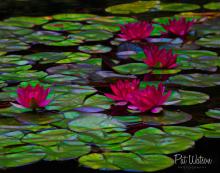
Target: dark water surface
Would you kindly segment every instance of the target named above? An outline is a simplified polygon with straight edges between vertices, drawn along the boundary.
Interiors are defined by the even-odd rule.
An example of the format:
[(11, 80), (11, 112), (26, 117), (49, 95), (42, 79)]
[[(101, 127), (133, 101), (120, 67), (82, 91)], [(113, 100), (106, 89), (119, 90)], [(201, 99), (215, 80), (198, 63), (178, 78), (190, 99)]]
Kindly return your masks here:
[[(38, 16), (51, 15), (61, 13), (91, 13), (101, 15), (108, 15), (104, 10), (107, 6), (129, 2), (133, 2), (130, 0), (0, 0), (0, 19), (17, 16)], [(199, 172), (216, 173), (220, 171), (220, 139), (206, 139), (204, 138), (196, 142), (196, 144), (193, 148), (182, 153), (180, 153), (187, 156), (190, 155), (195, 155), (202, 156), (207, 158), (211, 158), (214, 162), (210, 165), (203, 165), (203, 167), (195, 168), (180, 168), (180, 165), (177, 164), (170, 168), (163, 171), (158, 171), (161, 173), (190, 173)], [(5, 170), (0, 170), (0, 172), (5, 173), (32, 173), (36, 172), (40, 173), (47, 172), (55, 172), (70, 173), (74, 172), (79, 173), (103, 173), (107, 171), (100, 171), (89, 169), (78, 166), (78, 162), (73, 160), (69, 161), (60, 161), (46, 162), (42, 161), (34, 164), (17, 168), (12, 168)], [(210, 87), (206, 89), (203, 88), (201, 89), (189, 87), (180, 87), (183, 89), (201, 91), (210, 95), (210, 99), (208, 102), (194, 106), (181, 106), (181, 110), (189, 113), (193, 115), (193, 120), (182, 125), (190, 126), (207, 123), (214, 122), (219, 122), (210, 118), (210, 122), (207, 122), (207, 117), (203, 119), (201, 117), (198, 121), (197, 116), (202, 117), (204, 114), (204, 112), (211, 108), (215, 108), (219, 106), (220, 100), (220, 85), (215, 87)], [(150, 13), (134, 15), (141, 19), (148, 19), (153, 17), (164, 16), (168, 16), (176, 13), (156, 12), (158, 13)], [(209, 2), (209, 0), (176, 0), (175, 2), (182, 2), (199, 4), (203, 4)], [(53, 47), (43, 47), (39, 46), (37, 47), (33, 47), (34, 52), (41, 51), (49, 51), (47, 50)], [(114, 173), (121, 173), (124, 171), (108, 171)], [(216, 49), (213, 51), (220, 53), (220, 51)], [(204, 9), (200, 9), (199, 12), (204, 12)], [(56, 49), (52, 51), (65, 51)], [(29, 52), (24, 52), (21, 54), (28, 54)], [(174, 2), (173, 0), (167, 0), (171, 2)], [(33, 67), (36, 68), (44, 68), (40, 66), (41, 67)], [(174, 158), (174, 154), (170, 156)], [(217, 73), (220, 73), (219, 69)]]

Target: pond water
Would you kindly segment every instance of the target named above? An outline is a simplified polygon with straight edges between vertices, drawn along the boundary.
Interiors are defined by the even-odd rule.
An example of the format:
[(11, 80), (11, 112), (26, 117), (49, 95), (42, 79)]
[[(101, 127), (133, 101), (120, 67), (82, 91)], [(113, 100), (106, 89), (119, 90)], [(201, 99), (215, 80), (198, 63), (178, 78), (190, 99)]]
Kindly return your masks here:
[[(5, 0), (0, 3), (0, 139), (0, 172), (6, 173), (58, 171), (88, 173), (98, 172), (102, 173), (108, 171), (117, 173), (128, 172), (159, 172), (163, 173), (172, 172), (215, 172), (219, 171), (220, 155), (219, 151), (220, 137), (220, 12), (220, 3), (216, 1), (200, 0), (184, 0), (138, 1), (122, 0), (118, 1), (106, 0)], [(171, 94), (162, 107), (163, 111), (156, 113), (161, 108), (159, 104), (152, 108), (141, 111), (143, 106), (141, 101), (145, 96), (138, 92), (127, 95), (128, 99), (121, 102), (106, 95), (113, 92), (118, 95), (132, 91), (131, 87), (127, 86), (114, 92), (112, 85), (120, 80), (125, 81), (140, 80), (140, 88), (144, 89), (148, 86), (158, 86), (161, 81), (166, 88), (166, 92)], [(30, 84), (33, 88), (38, 84), (51, 90), (49, 94), (50, 103), (35, 111), (36, 102), (30, 99), (32, 110), (20, 106), (18, 97), (27, 91), (18, 92), (17, 88), (24, 88)], [(177, 54), (175, 68), (161, 68), (162, 64), (157, 64), (151, 67), (149, 61), (145, 62), (146, 54), (143, 50), (148, 50), (153, 44), (165, 49), (171, 49), (173, 54)], [(119, 39), (120, 26), (144, 20), (151, 22), (154, 28), (147, 38), (136, 40)], [(178, 20), (184, 17), (194, 23), (187, 35), (178, 36), (170, 32), (166, 34), (163, 26), (167, 24), (169, 19)], [(195, 164), (190, 164), (189, 157), (198, 157), (211, 160), (210, 164), (200, 160)], [(154, 94), (150, 102), (159, 101)], [(183, 28), (188, 24), (182, 24)], [(166, 54), (170, 58), (174, 57)]]

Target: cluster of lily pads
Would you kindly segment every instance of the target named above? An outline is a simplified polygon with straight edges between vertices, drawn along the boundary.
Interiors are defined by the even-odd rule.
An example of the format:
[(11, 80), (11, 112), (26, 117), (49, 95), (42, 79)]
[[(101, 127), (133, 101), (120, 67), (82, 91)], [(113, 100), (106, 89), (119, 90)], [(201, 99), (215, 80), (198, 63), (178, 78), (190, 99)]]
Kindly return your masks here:
[[(199, 123), (195, 126), (189, 127), (182, 124), (191, 120), (195, 116), (181, 110), (181, 107), (203, 104), (209, 101), (209, 94), (187, 89), (187, 87), (204, 88), (220, 85), (220, 74), (216, 73), (220, 65), (220, 59), (215, 51), (205, 50), (205, 48), (218, 48), (220, 36), (219, 28), (220, 19), (213, 14), (208, 14), (204, 17), (201, 13), (186, 13), (168, 17), (155, 18), (151, 21), (139, 21), (135, 18), (114, 16), (101, 16), (90, 14), (58, 14), (53, 16), (39, 17), (13, 17), (0, 22), (0, 115), (0, 169), (22, 166), (42, 160), (46, 161), (76, 159), (83, 166), (94, 169), (115, 170), (129, 170), (150, 172), (168, 168), (174, 164), (173, 159), (167, 155), (190, 149), (201, 137), (214, 138), (220, 138), (220, 108), (208, 109), (203, 118), (206, 122)], [(144, 3), (153, 3), (151, 7), (147, 5), (148, 9), (161, 10), (171, 9), (170, 4), (160, 4), (156, 1), (139, 1), (134, 5), (128, 4), (124, 5), (125, 10), (118, 6), (106, 8), (106, 11), (114, 13), (123, 12), (130, 13), (136, 7), (142, 7)], [(137, 124), (145, 124), (144, 128), (131, 133), (128, 128), (134, 129)], [(192, 4), (185, 7), (186, 11), (200, 8)], [(115, 107), (117, 115), (113, 115)], [(177, 3), (174, 9), (179, 9)], [(210, 9), (210, 4), (205, 6)]]

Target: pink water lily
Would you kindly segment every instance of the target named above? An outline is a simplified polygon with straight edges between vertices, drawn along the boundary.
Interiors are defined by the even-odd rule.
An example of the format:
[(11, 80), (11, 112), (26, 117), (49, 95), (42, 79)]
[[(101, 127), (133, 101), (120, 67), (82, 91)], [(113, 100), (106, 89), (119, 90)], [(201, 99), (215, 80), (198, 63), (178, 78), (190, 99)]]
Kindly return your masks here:
[(164, 34), (167, 35), (171, 34), (179, 37), (185, 38), (187, 34), (188, 34), (191, 29), (191, 28), (195, 22), (194, 20), (192, 21), (187, 21), (187, 19), (183, 17), (182, 17), (178, 19), (169, 19), (169, 20), (168, 24), (162, 24), (162, 25), (166, 31)]
[(117, 35), (119, 36), (119, 37), (127, 41), (134, 41), (141, 40), (145, 39), (150, 36), (150, 35), (153, 30), (153, 25), (145, 21), (141, 21), (141, 22), (130, 23), (120, 26), (121, 30), (121, 33)]
[(18, 88), (17, 91), (18, 98), (16, 99), (19, 104), (12, 104), (20, 108), (30, 108), (32, 109), (43, 108), (48, 105), (51, 101), (50, 99), (47, 99), (48, 95), (50, 91), (50, 88), (45, 89), (44, 87), (38, 84), (34, 87), (33, 87), (30, 85), (29, 85), (25, 87)]
[(120, 104), (122, 105), (127, 103), (129, 99), (128, 98), (129, 94), (139, 89), (140, 81), (136, 79), (135, 79), (131, 81), (127, 80), (122, 81), (122, 80), (117, 81), (115, 84), (111, 84), (110, 87), (113, 93), (114, 94), (105, 93), (105, 96), (111, 99), (117, 101), (121, 101), (118, 104), (122, 103)]
[(172, 50), (167, 50), (163, 48), (164, 49), (159, 49), (159, 47), (155, 45), (150, 45), (152, 46), (147, 46), (143, 48), (144, 52), (146, 56), (146, 59), (143, 60), (149, 67), (154, 68), (160, 68), (171, 69), (177, 67), (177, 63), (176, 63), (178, 55), (172, 53)]
[(129, 107), (129, 108), (134, 109), (136, 109), (142, 112), (150, 111), (153, 113), (157, 113), (163, 110), (163, 108), (161, 107), (167, 100), (170, 96), (171, 95), (171, 91), (169, 90), (166, 94), (165, 92), (165, 88), (162, 83), (160, 83), (157, 88), (154, 86), (147, 86), (145, 89), (141, 90), (137, 90), (129, 95), (129, 101), (131, 104)]

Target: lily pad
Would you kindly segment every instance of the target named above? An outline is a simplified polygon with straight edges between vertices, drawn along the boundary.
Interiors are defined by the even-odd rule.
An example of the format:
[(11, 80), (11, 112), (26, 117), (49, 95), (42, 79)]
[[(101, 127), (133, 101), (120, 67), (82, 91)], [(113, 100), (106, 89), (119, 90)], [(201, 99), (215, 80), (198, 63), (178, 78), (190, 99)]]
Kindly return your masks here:
[(20, 152), (22, 153), (17, 153), (2, 155), (0, 157), (0, 168), (15, 167), (22, 166), (36, 162), (44, 158), (45, 154), (43, 153), (27, 152)]
[(193, 140), (197, 140), (203, 137), (203, 133), (202, 132), (199, 128), (193, 127), (177, 126), (164, 126), (163, 129), (166, 133), (173, 135), (181, 136), (192, 139)]
[(210, 10), (219, 10), (220, 8), (220, 2), (211, 2), (206, 4), (203, 6), (203, 7)]
[(81, 51), (87, 53), (106, 53), (111, 51), (111, 48), (106, 46), (100, 45), (102, 44), (98, 44), (96, 45), (81, 46), (80, 46), (77, 48)]
[(220, 138), (220, 123), (212, 123), (210, 124), (206, 124), (198, 126), (202, 131), (203, 132), (205, 137), (210, 138)]
[(182, 74), (170, 77), (168, 83), (176, 84), (185, 86), (196, 87), (209, 87), (213, 86), (220, 85), (220, 75), (218, 74), (207, 74), (193, 73), (191, 74)]
[(220, 109), (218, 108), (214, 109), (209, 109), (207, 113), (206, 111), (206, 115), (209, 117), (213, 118), (220, 119)]
[(92, 14), (78, 13), (68, 13), (70, 14), (66, 13), (67, 14), (63, 13), (65, 14), (57, 14), (52, 17), (57, 20), (72, 21), (84, 21), (95, 18), (97, 16)]
[(123, 148), (123, 150), (127, 151), (131, 151), (140, 154), (144, 155), (147, 154), (170, 154), (179, 152), (188, 149), (194, 145), (194, 141), (188, 138), (174, 135), (164, 134), (151, 134), (145, 133), (141, 134), (140, 132), (136, 132), (133, 138), (121, 144)]
[(51, 22), (53, 23), (49, 23), (43, 26), (44, 29), (56, 31), (68, 31), (77, 30), (81, 28), (82, 24), (78, 23), (68, 22)]
[(120, 4), (108, 7), (107, 9), (106, 7), (106, 11), (110, 13), (117, 14), (123, 14), (138, 13), (142, 13), (152, 10), (157, 7), (160, 3), (160, 1), (135, 1), (137, 2), (133, 2), (125, 4)]
[(220, 48), (220, 43), (219, 45), (220, 40), (220, 36), (218, 35), (210, 36), (212, 35), (205, 37), (201, 38), (198, 40), (196, 42), (197, 45), (210, 48)]
[(133, 153), (119, 153), (115, 152), (117, 153), (104, 153), (102, 154), (94, 153), (84, 156), (82, 156), (79, 160), (80, 163), (85, 166), (88, 167), (95, 169), (114, 170), (124, 170), (141, 171), (150, 172), (164, 169), (173, 165), (173, 160), (170, 158), (166, 156), (162, 155), (147, 155), (139, 156)]
[(100, 41), (107, 40), (113, 37), (113, 34), (107, 31), (101, 30), (89, 30), (87, 31), (82, 31), (78, 33), (73, 35), (74, 36), (79, 36), (83, 38), (83, 40), (88, 41)]
[(64, 142), (58, 145), (54, 146), (48, 146), (44, 148), (44, 152), (46, 153), (46, 157), (43, 159), (48, 161), (61, 160), (67, 160), (77, 158), (81, 156), (89, 153), (90, 151), (90, 146), (88, 146), (81, 142), (75, 141), (73, 142)]
[[(84, 113), (79, 117), (75, 118), (74, 120), (69, 123), (69, 128), (74, 131), (81, 132), (85, 131), (98, 130), (105, 130), (109, 131), (116, 130), (120, 130), (126, 127), (125, 126), (125, 125), (115, 119), (104, 114), (93, 113), (89, 113), (89, 114)], [(89, 122), (91, 123), (88, 123)]]
[(179, 12), (186, 11), (190, 11), (199, 9), (200, 7), (199, 5), (187, 3), (161, 3), (159, 9), (162, 11), (172, 11), (177, 12), (181, 11)]
[(175, 105), (191, 105), (200, 104), (205, 102), (209, 99), (209, 95), (208, 95), (204, 93), (193, 91), (181, 90), (177, 90), (179, 91), (173, 91), (169, 99), (168, 98), (168, 102), (174, 102)]
[(65, 129), (57, 129), (55, 130), (46, 130), (41, 132), (35, 133), (30, 133), (23, 137), (22, 140), (23, 142), (27, 143), (34, 144), (42, 146), (50, 146), (58, 144), (64, 141), (71, 141), (77, 138), (75, 133)]

